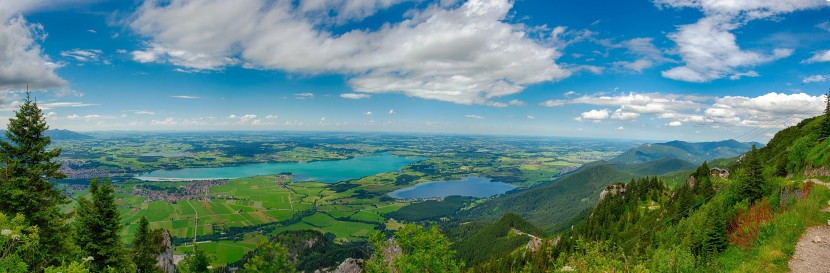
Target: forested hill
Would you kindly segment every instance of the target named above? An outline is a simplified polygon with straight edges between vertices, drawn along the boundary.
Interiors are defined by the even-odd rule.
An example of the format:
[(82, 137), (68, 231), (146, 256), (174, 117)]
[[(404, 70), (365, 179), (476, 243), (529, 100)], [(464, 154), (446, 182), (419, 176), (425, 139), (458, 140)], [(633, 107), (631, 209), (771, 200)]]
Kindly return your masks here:
[(523, 272), (577, 271), (586, 272), (789, 272), (788, 262), (793, 255), (796, 243), (808, 226), (824, 225), (830, 217), (823, 209), (830, 198), (830, 189), (813, 181), (830, 177), (830, 141), (825, 141), (830, 134), (830, 118), (822, 115), (781, 131), (763, 149), (753, 149), (730, 166), (732, 175), (727, 179), (711, 175), (708, 163), (701, 164), (692, 174), (693, 179), (673, 190), (657, 177), (636, 179), (624, 184), (614, 185), (613, 190), (568, 230), (548, 237), (546, 241), (550, 247), (535, 251), (519, 249), (508, 255), (492, 256), (488, 261), (470, 265), (470, 272), (514, 272), (517, 267)]
[(484, 202), (471, 209), (459, 213), (463, 219), (473, 220), (495, 221), (504, 213), (512, 213), (520, 215), (530, 222), (548, 231), (555, 231), (570, 226), (574, 217), (597, 204), (601, 190), (612, 184), (627, 181), (633, 178), (647, 176), (662, 176), (677, 172), (694, 170), (700, 163), (716, 154), (726, 157), (734, 157), (751, 149), (752, 145), (748, 143), (741, 143), (734, 140), (694, 143), (679, 141), (654, 144), (646, 144), (628, 151), (611, 160), (588, 163), (578, 170), (549, 184), (519, 192), (507, 194)]
[(746, 152), (754, 145), (760, 148), (763, 145), (759, 143), (742, 143), (732, 139), (715, 142), (704, 142), (694, 143), (682, 141), (673, 141), (664, 143), (646, 144), (636, 148), (631, 149), (609, 161), (612, 163), (621, 163), (625, 164), (649, 162), (660, 159), (679, 159), (697, 164), (719, 158), (729, 158), (737, 156)]

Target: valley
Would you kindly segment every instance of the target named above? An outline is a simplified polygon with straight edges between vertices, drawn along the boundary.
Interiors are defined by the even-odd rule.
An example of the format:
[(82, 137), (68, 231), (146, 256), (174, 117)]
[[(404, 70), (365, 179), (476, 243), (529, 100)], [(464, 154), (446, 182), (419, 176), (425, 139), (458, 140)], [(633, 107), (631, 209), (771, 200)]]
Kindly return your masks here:
[[(328, 234), (338, 243), (365, 242), (373, 231), (393, 231), (408, 223), (450, 216), (458, 209), (439, 209), (437, 217), (410, 216), (396, 213), (399, 209), (430, 200), (442, 208), (453, 202), (444, 201), (447, 190), (475, 197), (464, 199), (465, 211), (507, 190), (520, 190), (549, 183), (586, 163), (609, 158), (640, 143), (631, 141), (587, 140), (544, 138), (453, 136), (412, 137), (363, 134), (217, 134), (123, 135), (95, 135), (93, 139), (58, 141), (54, 144), (64, 150), (63, 162), (69, 178), (61, 184), (65, 193), (75, 200), (88, 194), (84, 186), (90, 174), (111, 173), (124, 229), (121, 234), (123, 241), (131, 241), (140, 217), (147, 217), (150, 227), (169, 230), (177, 255), (191, 250), (194, 234), (198, 245), (204, 245), (207, 253), (216, 257), (215, 264), (220, 267), (238, 261), (264, 238), (293, 230), (313, 230)], [(76, 205), (69, 203), (67, 211)]]

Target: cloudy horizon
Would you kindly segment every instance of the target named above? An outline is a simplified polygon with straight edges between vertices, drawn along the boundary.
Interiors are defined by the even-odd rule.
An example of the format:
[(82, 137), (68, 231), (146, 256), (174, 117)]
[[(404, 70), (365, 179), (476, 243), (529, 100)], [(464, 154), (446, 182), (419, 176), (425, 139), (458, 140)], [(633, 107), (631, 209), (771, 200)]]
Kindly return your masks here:
[(26, 0), (0, 2), (0, 116), (5, 124), (23, 97), (23, 91), (28, 83), (53, 128), (87, 131), (155, 131), (244, 130), (414, 132), (527, 135), (699, 141), (729, 139), (766, 142), (776, 131), (823, 112), (830, 75), (830, 0), (734, 1), (727, 4), (715, 1), (667, 0), (616, 2), (595, 1), (403, 0), (212, 1), (208, 0), (135, 1), (77, 0), (58, 1)]

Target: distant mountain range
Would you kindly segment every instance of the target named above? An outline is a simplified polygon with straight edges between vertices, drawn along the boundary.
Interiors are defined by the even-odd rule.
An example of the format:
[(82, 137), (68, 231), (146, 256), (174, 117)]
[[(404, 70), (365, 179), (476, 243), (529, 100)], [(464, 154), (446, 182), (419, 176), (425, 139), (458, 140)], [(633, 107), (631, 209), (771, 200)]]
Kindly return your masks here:
[(704, 161), (710, 161), (714, 159), (735, 157), (751, 149), (752, 145), (756, 145), (759, 149), (764, 145), (756, 142), (742, 143), (732, 139), (715, 142), (705, 142), (693, 143), (681, 141), (673, 141), (664, 143), (648, 144), (644, 144), (639, 147), (631, 149), (609, 161), (611, 163), (621, 163), (625, 164), (638, 163), (645, 163), (660, 159), (679, 159), (700, 165)]
[(611, 184), (628, 181), (634, 178), (649, 176), (661, 176), (683, 171), (690, 171), (706, 160), (735, 157), (749, 151), (754, 144), (760, 148), (761, 143), (743, 143), (732, 140), (694, 143), (679, 141), (673, 141), (665, 143), (647, 144), (631, 149), (620, 155), (607, 161), (598, 161), (586, 164), (576, 171), (548, 184), (522, 191), (506, 194), (484, 202), (471, 209), (459, 213), (462, 218), (469, 220), (478, 220), (497, 221), (504, 213), (514, 213), (520, 215), (534, 225), (549, 231), (568, 227), (575, 216), (595, 206), (598, 201), (600, 192)]
[[(51, 137), (51, 141), (58, 141), (79, 140), (91, 139), (95, 137), (88, 135), (79, 133), (69, 130), (57, 129), (52, 130), (48, 130), (45, 135)], [(0, 139), (7, 140), (5, 134), (5, 130), (0, 130)]]

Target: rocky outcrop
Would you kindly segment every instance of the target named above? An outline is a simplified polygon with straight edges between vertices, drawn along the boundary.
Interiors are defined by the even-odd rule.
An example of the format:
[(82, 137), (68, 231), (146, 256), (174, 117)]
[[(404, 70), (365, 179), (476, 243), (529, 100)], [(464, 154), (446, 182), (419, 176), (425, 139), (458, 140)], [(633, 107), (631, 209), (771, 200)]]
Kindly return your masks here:
[(314, 273), (359, 273), (363, 272), (364, 260), (361, 259), (347, 258), (333, 271), (329, 268), (315, 270)]
[(158, 265), (164, 273), (175, 273), (175, 258), (173, 254), (173, 250), (172, 246), (171, 237), (167, 230), (163, 230), (162, 233), (161, 247), (162, 251), (158, 257)]
[(361, 273), (363, 270), (363, 260), (359, 259), (347, 258), (344, 262), (340, 264), (334, 272), (335, 273)]
[(607, 187), (600, 193), (600, 196), (599, 201), (601, 201), (607, 196), (613, 196), (620, 193), (624, 193), (626, 190), (627, 184), (615, 184)]
[(811, 165), (807, 165), (805, 169), (804, 174), (803, 172), (804, 177), (826, 177), (830, 176), (830, 169), (827, 168), (822, 166), (817, 168)]

